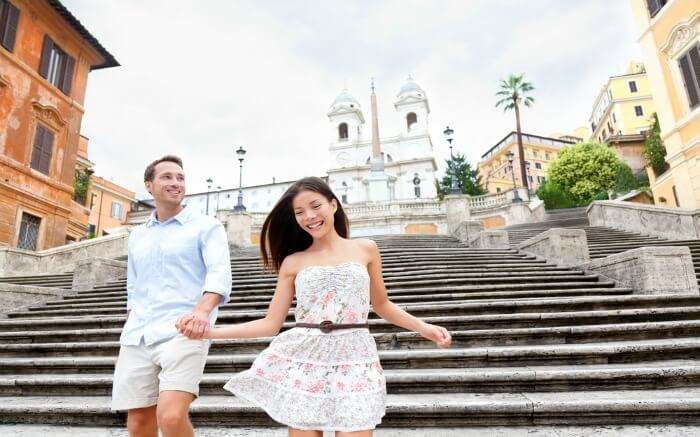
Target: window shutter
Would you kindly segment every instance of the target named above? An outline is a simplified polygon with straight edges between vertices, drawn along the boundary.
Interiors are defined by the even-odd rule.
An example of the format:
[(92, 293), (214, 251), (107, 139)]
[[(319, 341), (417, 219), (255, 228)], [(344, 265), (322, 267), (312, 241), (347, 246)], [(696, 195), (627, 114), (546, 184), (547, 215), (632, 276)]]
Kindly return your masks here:
[(43, 78), (48, 78), (49, 63), (54, 44), (53, 40), (47, 35), (45, 35), (42, 50), (39, 73)]
[(679, 61), (680, 69), (683, 77), (686, 90), (688, 95), (690, 106), (692, 108), (698, 104), (700, 100), (698, 93), (696, 82), (694, 76), (693, 67), (691, 64), (691, 53), (695, 52), (697, 57), (697, 50), (694, 46), (691, 51), (682, 57)]
[(19, 9), (9, 2), (5, 2), (5, 6), (3, 9), (3, 18), (2, 22), (4, 25), (4, 33), (0, 42), (7, 50), (12, 52), (15, 44), (20, 12)]
[(35, 137), (30, 165), (32, 169), (40, 170), (40, 162), (45, 133), (46, 133), (46, 129), (42, 125), (38, 124), (36, 128), (36, 132)]
[(647, 5), (650, 17), (654, 17), (660, 8), (657, 2), (657, 0), (647, 0)]
[(64, 75), (62, 79), (60, 88), (64, 94), (69, 95), (71, 90), (72, 81), (75, 64), (75, 59), (67, 55), (66, 56), (66, 61)]
[(47, 175), (49, 174), (53, 143), (54, 139), (54, 133), (46, 129), (45, 131), (44, 140), (42, 148), (40, 166), (40, 171)]

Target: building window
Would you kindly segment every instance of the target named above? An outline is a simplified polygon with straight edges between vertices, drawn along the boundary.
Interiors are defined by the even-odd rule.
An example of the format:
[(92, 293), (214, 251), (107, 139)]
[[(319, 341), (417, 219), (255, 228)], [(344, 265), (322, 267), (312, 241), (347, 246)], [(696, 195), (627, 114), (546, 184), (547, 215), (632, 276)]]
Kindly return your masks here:
[(535, 164), (535, 168), (537, 169), (541, 169), (542, 167), (541, 163), (537, 162)]
[(550, 154), (548, 153), (545, 154), (545, 159), (548, 160), (550, 160)]
[(533, 177), (530, 175), (528, 175), (527, 178), (530, 183), (534, 182), (533, 181)]
[(541, 184), (545, 183), (545, 177), (543, 176), (538, 176), (538, 180), (539, 184)]
[(651, 19), (666, 5), (666, 4), (668, 0), (646, 0), (649, 14)]
[(111, 207), (111, 217), (117, 219), (122, 219), (123, 213), (123, 205), (120, 203), (116, 202), (112, 202)]
[(22, 213), (22, 215), (19, 233), (18, 243), (17, 247), (20, 249), (35, 251), (37, 248), (41, 218), (27, 213)]
[(341, 198), (341, 202), (344, 204), (347, 204), (348, 200), (347, 202), (347, 194), (342, 194)]
[(613, 122), (616, 122), (616, 117), (614, 112), (610, 115), (612, 115), (612, 118)]
[(679, 66), (688, 98), (691, 110), (700, 104), (700, 44), (696, 44), (685, 54), (679, 59)]
[(628, 82), (629, 88), (631, 93), (634, 93), (638, 92), (637, 86), (635, 81), (630, 81)]
[(497, 187), (496, 190), (497, 193), (500, 193), (501, 192), (501, 188), (499, 187)]
[(92, 193), (91, 196), (90, 206), (90, 210), (92, 210), (94, 207), (97, 200), (97, 193)]
[(338, 127), (338, 132), (339, 140), (347, 140), (348, 138), (348, 127), (347, 123), (341, 123)]
[(643, 116), (643, 110), (642, 106), (638, 105), (634, 107), (636, 116)]
[(50, 166), (52, 155), (52, 151), (54, 139), (54, 133), (40, 123), (37, 122), (36, 131), (30, 166), (34, 169), (43, 173), (49, 175)]
[(6, 49), (11, 52), (13, 51), (16, 39), (20, 13), (19, 9), (7, 0), (0, 0), (0, 44)]
[(71, 90), (72, 78), (75, 66), (75, 60), (58, 46), (54, 42), (47, 34), (44, 39), (39, 73), (53, 85), (61, 90), (64, 94), (69, 95)]
[(415, 113), (411, 112), (412, 113), (408, 113), (406, 117), (407, 125), (407, 130), (410, 131), (413, 125), (417, 123), (417, 116)]

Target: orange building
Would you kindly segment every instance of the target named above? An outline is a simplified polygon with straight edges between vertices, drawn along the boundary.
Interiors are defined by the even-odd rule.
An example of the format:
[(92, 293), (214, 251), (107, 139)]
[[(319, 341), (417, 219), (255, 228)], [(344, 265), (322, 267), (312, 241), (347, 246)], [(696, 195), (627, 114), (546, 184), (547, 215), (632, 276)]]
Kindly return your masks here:
[(76, 169), (88, 167), (86, 153), (79, 159), (80, 132), (88, 75), (92, 70), (118, 66), (117, 61), (81, 24), (58, 0), (0, 0), (0, 244), (31, 250), (47, 249), (83, 238), (86, 234), (89, 210), (74, 200), (74, 184)]
[(127, 219), (127, 215), (131, 210), (132, 203), (136, 202), (135, 193), (103, 178), (94, 175), (90, 177), (90, 184), (87, 192), (88, 206), (90, 210), (89, 225), (89, 232), (97, 236), (107, 235), (111, 229), (118, 228), (124, 225)]

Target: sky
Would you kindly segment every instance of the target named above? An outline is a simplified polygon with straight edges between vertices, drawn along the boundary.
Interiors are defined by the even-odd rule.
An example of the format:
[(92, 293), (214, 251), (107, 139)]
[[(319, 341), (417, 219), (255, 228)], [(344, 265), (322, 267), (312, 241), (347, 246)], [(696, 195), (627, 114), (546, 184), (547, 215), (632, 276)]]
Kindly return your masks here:
[(62, 0), (65, 5), (120, 62), (120, 67), (93, 71), (89, 77), (82, 134), (90, 138), (89, 155), (97, 173), (145, 197), (142, 180), (144, 166), (161, 155), (173, 153), (183, 157), (189, 193), (205, 191), (207, 177), (223, 188), (237, 188), (239, 175), (235, 149), (242, 145), (247, 151), (243, 168), (243, 185), (255, 185), (325, 174), (333, 131), (326, 115), (334, 98), (345, 86), (361, 102), (370, 133), (370, 80), (375, 78), (381, 136), (395, 136), (400, 126), (392, 102), (409, 73), (426, 92), (430, 106), (429, 127), (441, 175), (450, 152), (441, 132), (448, 125), (454, 129), (454, 147), (473, 162), (515, 127), (514, 113), (494, 107), (500, 80), (521, 72), (534, 86), (535, 105), (522, 111), (523, 131), (535, 134), (565, 133), (588, 123), (593, 101), (610, 75), (622, 74), (631, 60), (642, 60), (629, 0), (575, 0), (345, 1), (255, 0)]

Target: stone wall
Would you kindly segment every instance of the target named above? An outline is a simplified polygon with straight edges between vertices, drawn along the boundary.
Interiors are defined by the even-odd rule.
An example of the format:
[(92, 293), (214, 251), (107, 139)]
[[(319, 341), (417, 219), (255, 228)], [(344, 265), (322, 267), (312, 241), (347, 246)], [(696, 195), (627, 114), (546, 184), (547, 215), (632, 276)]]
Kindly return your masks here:
[(57, 273), (72, 271), (78, 261), (97, 257), (114, 259), (127, 256), (128, 250), (128, 233), (105, 236), (37, 252), (26, 251), (7, 247), (0, 248), (0, 276), (10, 276), (30, 274)]
[(61, 296), (69, 295), (72, 291), (49, 287), (32, 286), (0, 283), (0, 317), (4, 317), (6, 313), (20, 309), (25, 306), (34, 305), (47, 301), (54, 300)]
[(688, 210), (647, 205), (626, 202), (610, 201), (595, 201), (588, 207), (587, 212), (591, 226), (601, 226), (653, 236), (671, 239), (700, 239), (700, 210)]

